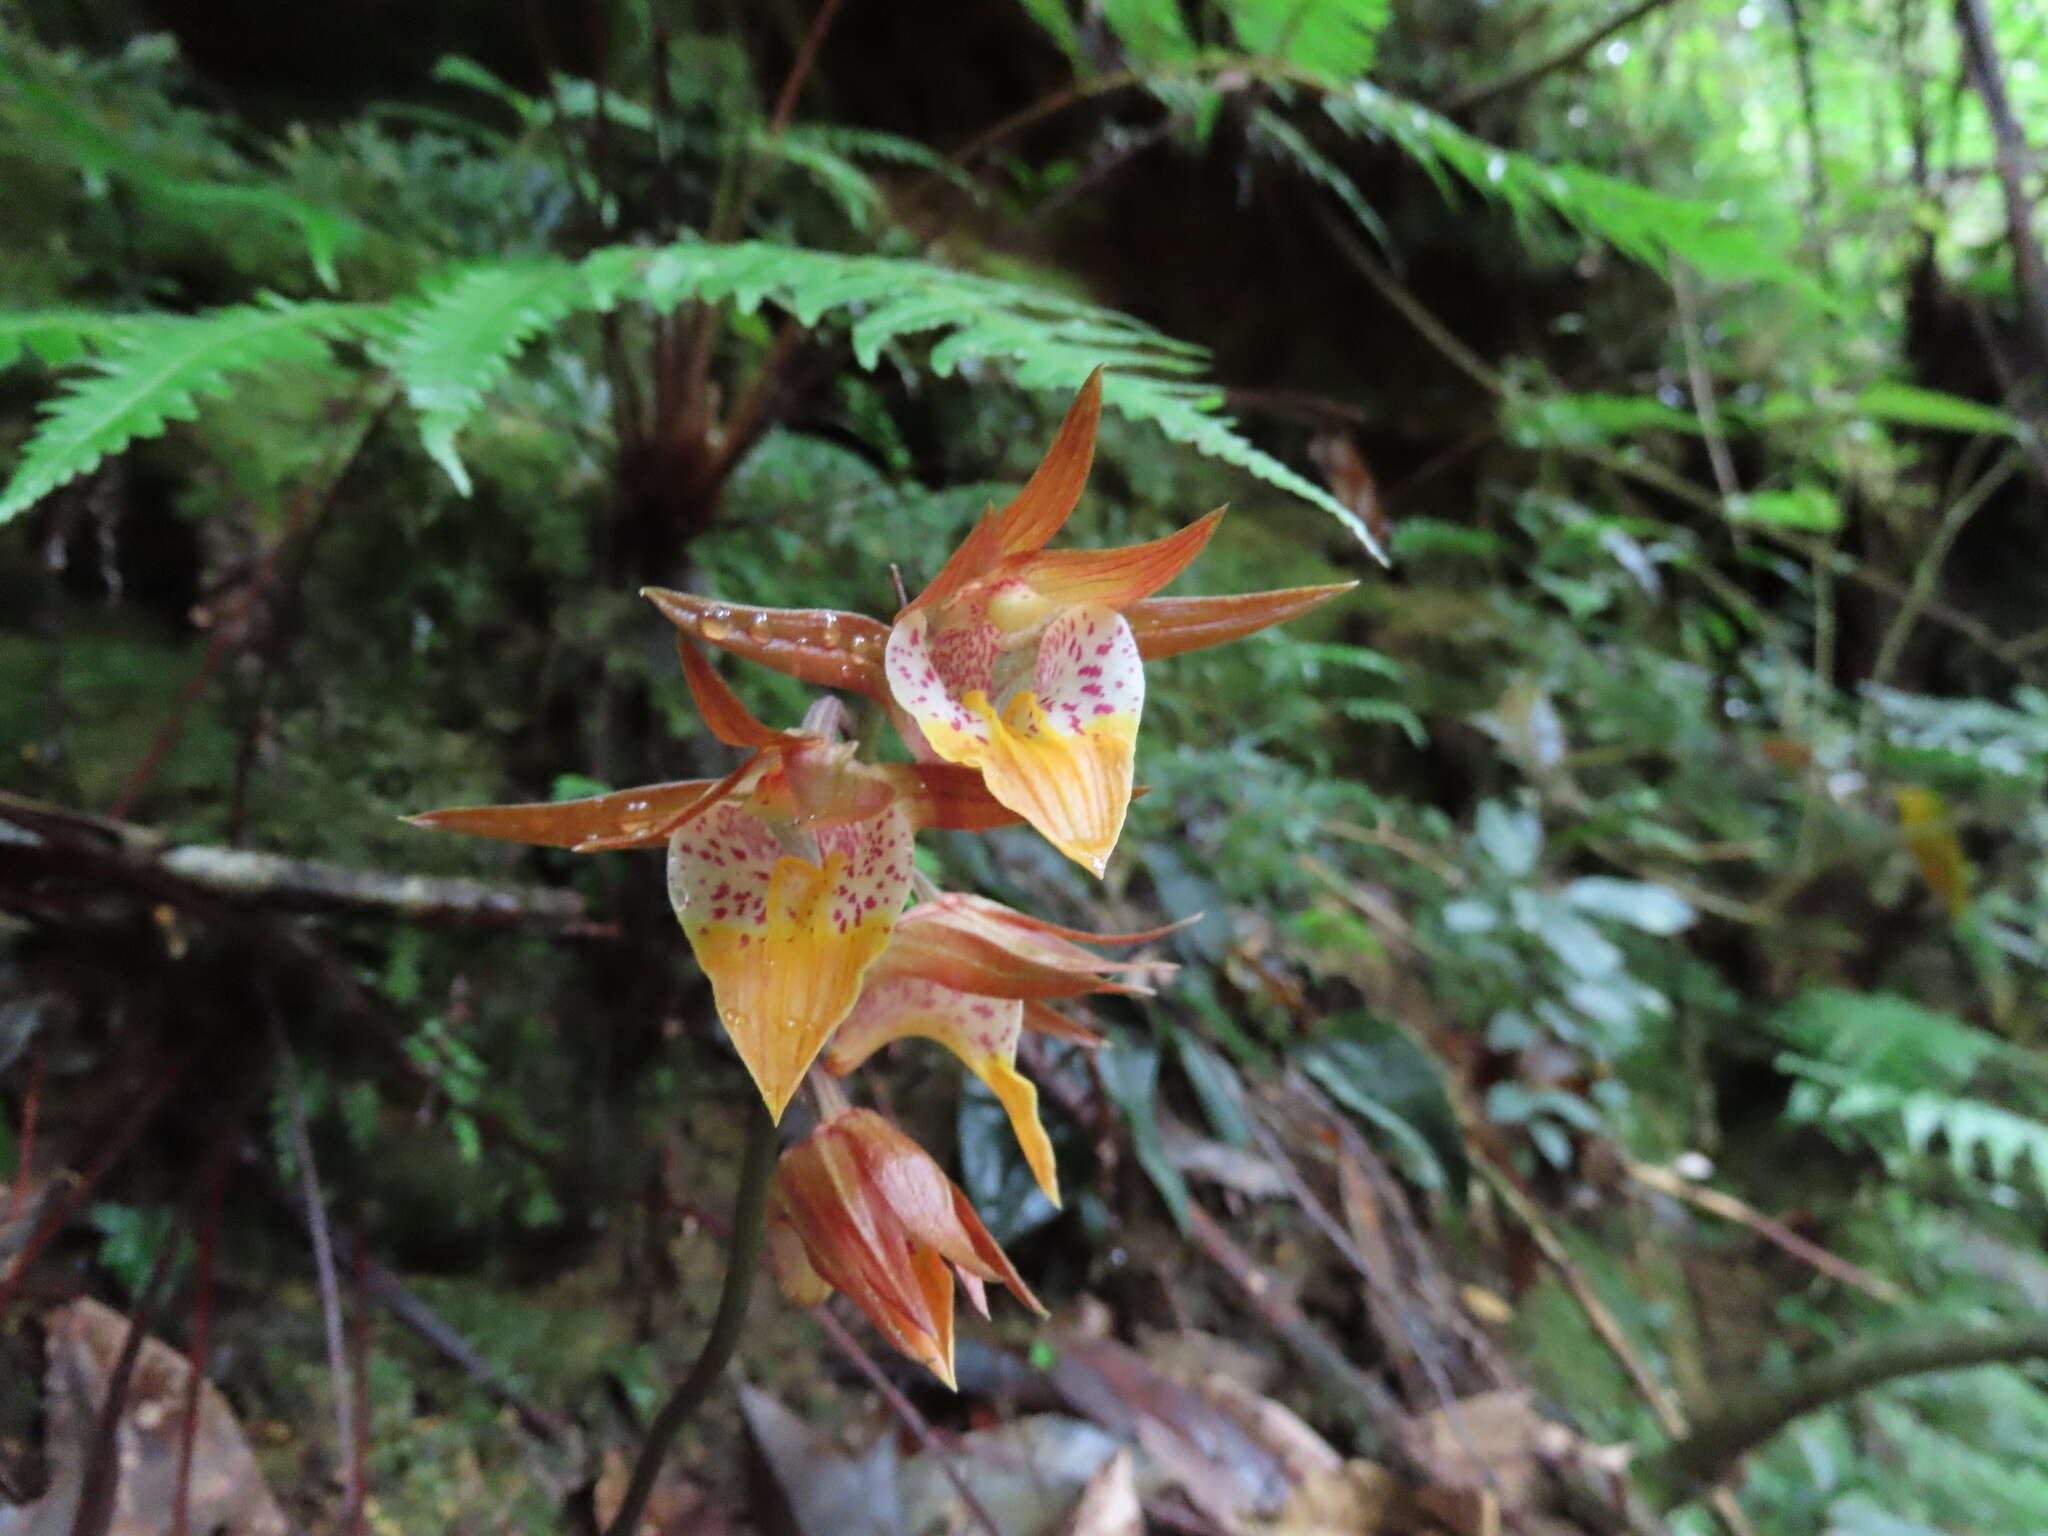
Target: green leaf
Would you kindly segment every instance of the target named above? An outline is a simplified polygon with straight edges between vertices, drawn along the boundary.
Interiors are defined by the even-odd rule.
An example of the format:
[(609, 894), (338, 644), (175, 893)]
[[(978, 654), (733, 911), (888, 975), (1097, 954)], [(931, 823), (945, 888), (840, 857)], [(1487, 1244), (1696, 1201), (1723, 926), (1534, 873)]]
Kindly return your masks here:
[(459, 274), (410, 311), (402, 332), (385, 357), (419, 415), (422, 444), (465, 496), (472, 484), (455, 448), (455, 436), (509, 373), (516, 354), (529, 340), (593, 301), (588, 279), (579, 267), (558, 259), (477, 268)]
[(1525, 877), (1535, 869), (1543, 844), (1543, 831), (1540, 819), (1533, 811), (1514, 808), (1498, 801), (1486, 801), (1479, 807), (1475, 817), (1474, 838), (1479, 848), (1501, 873), (1510, 877)]
[(1102, 16), (1136, 62), (1144, 66), (1183, 62), (1193, 56), (1196, 48), (1182, 15), (1179, 0), (1097, 0)]
[(1391, 0), (1231, 0), (1228, 11), (1232, 27), (1246, 53), (1278, 59), (1339, 83), (1368, 72), (1375, 60), (1378, 36), (1392, 16)]
[(1870, 386), (1855, 398), (1853, 408), (1860, 414), (1896, 424), (1992, 435), (2022, 435), (2023, 423), (2008, 413), (1964, 397), (1903, 383), (1886, 381)]
[(1338, 1104), (1385, 1134), (1409, 1176), (1426, 1189), (1446, 1189), (1463, 1177), (1465, 1158), (1462, 1137), (1437, 1063), (1396, 1026), (1361, 1010), (1333, 1018), (1325, 1025), (1326, 1037), (1298, 1053), (1297, 1062)]
[(380, 312), (373, 306), (276, 303), (224, 310), (197, 317), (123, 316), (101, 355), (50, 404), (0, 496), (0, 523), (134, 442), (161, 434), (171, 421), (195, 419), (203, 397), (224, 395), (239, 378), (274, 363), (317, 365), (329, 362), (327, 340), (372, 330)]
[(1576, 165), (1552, 165), (1480, 140), (1436, 112), (1362, 81), (1322, 97), (1323, 112), (1343, 132), (1389, 141), (1417, 162), (1449, 195), (1454, 177), (1487, 197), (1500, 201), (1524, 224), (1543, 216), (1601, 241), (1661, 272), (1673, 258), (1685, 260), (1712, 278), (1770, 280), (1793, 289), (1824, 306), (1832, 303), (1788, 255), (1783, 241), (1764, 238), (1753, 211), (1738, 219), (1707, 202), (1672, 196)]
[(1841, 526), (1842, 514), (1838, 498), (1825, 488), (1808, 483), (1782, 490), (1763, 491), (1730, 498), (1726, 503), (1727, 512), (1732, 521), (1757, 523), (1812, 532), (1833, 532)]
[(1160, 1052), (1155, 1046), (1137, 1044), (1134, 1037), (1120, 1031), (1097, 1057), (1097, 1069), (1106, 1092), (1123, 1116), (1130, 1130), (1133, 1153), (1165, 1202), (1177, 1227), (1186, 1234), (1191, 1195), (1182, 1175), (1167, 1156), (1156, 1116), (1156, 1105)]
[(1020, 0), (1020, 4), (1076, 66), (1086, 61), (1078, 31), (1062, 0)]
[(1612, 919), (1651, 934), (1673, 935), (1693, 925), (1697, 915), (1690, 903), (1666, 887), (1648, 883), (1595, 876), (1575, 880), (1565, 887), (1566, 898), (1578, 909)]
[(1244, 1085), (1231, 1065), (1187, 1030), (1175, 1030), (1172, 1037), (1183, 1072), (1199, 1100), (1213, 1133), (1231, 1145), (1248, 1146), (1252, 1136), (1243, 1106)]

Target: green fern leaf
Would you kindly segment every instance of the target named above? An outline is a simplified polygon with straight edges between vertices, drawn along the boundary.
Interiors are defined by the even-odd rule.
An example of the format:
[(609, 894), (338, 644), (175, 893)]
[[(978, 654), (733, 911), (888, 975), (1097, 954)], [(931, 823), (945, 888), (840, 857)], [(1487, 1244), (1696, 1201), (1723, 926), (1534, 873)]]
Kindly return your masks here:
[(351, 216), (276, 187), (245, 179), (224, 179), (160, 154), (98, 113), (80, 92), (55, 89), (38, 78), (28, 56), (0, 54), (0, 84), (8, 88), (6, 116), (15, 119), (25, 143), (38, 155), (54, 158), (97, 176), (119, 178), (156, 214), (190, 223), (201, 234), (216, 235), (223, 219), (255, 218), (296, 225), (318, 279), (331, 290), (337, 284), (334, 260), (360, 238), (360, 228)]
[(409, 312), (399, 338), (383, 355), (419, 414), (422, 445), (465, 496), (471, 492), (471, 481), (454, 446), (456, 435), (510, 371), (514, 358), (528, 341), (579, 310), (592, 307), (594, 297), (590, 281), (579, 267), (560, 260), (537, 260), (509, 265), (475, 268), (458, 275)]
[(85, 373), (51, 403), (0, 497), (0, 522), (6, 521), (57, 487), (86, 472), (135, 441), (159, 435), (171, 421), (194, 419), (202, 397), (225, 394), (238, 377), (276, 362), (319, 364), (328, 360), (327, 339), (373, 330), (377, 317), (375, 306), (282, 303), (234, 308), (199, 317), (143, 316), (113, 318), (109, 345)]
[(808, 326), (842, 317), (860, 366), (874, 368), (886, 350), (931, 335), (926, 366), (942, 376), (989, 364), (1002, 366), (1025, 388), (1071, 391), (1099, 364), (1111, 370), (1104, 401), (1133, 420), (1150, 422), (1174, 440), (1315, 504), (1339, 519), (1377, 557), (1381, 554), (1363, 522), (1329, 493), (1245, 440), (1218, 411), (1220, 394), (1199, 380), (1207, 354), (1125, 316), (1059, 293), (915, 260), (839, 254), (757, 242), (726, 245), (690, 243), (661, 248), (611, 247), (595, 252), (577, 266), (551, 261), (471, 269), (446, 283), (407, 315), (403, 337), (385, 356), (421, 416), (422, 438), (429, 452), (467, 493), (469, 483), (454, 442), (529, 339), (573, 314), (636, 302), (663, 310), (691, 301), (727, 304), (744, 313), (772, 303)]
[(78, 310), (44, 310), (0, 314), (0, 369), (11, 365), (27, 354), (54, 368), (75, 362), (89, 350), (112, 339), (119, 331), (124, 317), (115, 314)]
[(1548, 215), (1661, 271), (1673, 257), (1686, 261), (1710, 277), (1768, 280), (1793, 287), (1824, 304), (1828, 301), (1812, 281), (1749, 224), (1730, 223), (1707, 203), (1669, 195), (1576, 165), (1552, 165), (1480, 140), (1439, 114), (1362, 81), (1322, 96), (1324, 115), (1345, 134), (1388, 140), (1414, 159), (1449, 196), (1455, 179), (1504, 204), (1523, 222)]
[(1374, 62), (1379, 34), (1392, 15), (1389, 0), (1230, 0), (1227, 10), (1239, 44), (1249, 53), (1286, 62), (1337, 82), (1363, 75)]

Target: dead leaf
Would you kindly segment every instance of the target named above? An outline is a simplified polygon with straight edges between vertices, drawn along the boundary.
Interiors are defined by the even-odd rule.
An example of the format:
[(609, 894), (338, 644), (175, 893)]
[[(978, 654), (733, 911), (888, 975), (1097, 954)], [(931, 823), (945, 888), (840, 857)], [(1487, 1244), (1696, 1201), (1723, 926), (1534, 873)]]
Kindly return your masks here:
[(1119, 1450), (1097, 1471), (1085, 1490), (1067, 1529), (1067, 1536), (1143, 1536), (1145, 1528), (1141, 1504), (1135, 1480), (1133, 1459), (1129, 1450)]
[[(42, 1500), (12, 1512), (14, 1524), (0, 1526), (12, 1536), (70, 1536), (81, 1495), (91, 1441), (110, 1378), (129, 1330), (129, 1319), (95, 1301), (81, 1298), (47, 1315), (46, 1451), (52, 1479)], [(118, 1426), (119, 1483), (108, 1536), (163, 1536), (170, 1527), (181, 1444), (182, 1408), (192, 1368), (182, 1355), (154, 1337), (143, 1340)], [(189, 1485), (189, 1530), (231, 1536), (286, 1536), (287, 1521), (268, 1490), (232, 1411), (215, 1386), (202, 1382)]]
[(1371, 1536), (1404, 1528), (1394, 1523), (1401, 1503), (1399, 1484), (1389, 1472), (1373, 1463), (1355, 1459), (1317, 1473), (1299, 1485), (1276, 1517), (1255, 1527), (1261, 1536)]

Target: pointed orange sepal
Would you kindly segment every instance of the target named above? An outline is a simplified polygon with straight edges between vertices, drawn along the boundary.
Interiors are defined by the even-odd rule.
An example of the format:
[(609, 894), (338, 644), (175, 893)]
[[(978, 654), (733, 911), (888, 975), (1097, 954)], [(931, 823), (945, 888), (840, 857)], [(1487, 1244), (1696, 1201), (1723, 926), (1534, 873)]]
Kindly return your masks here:
[(1029, 586), (1038, 599), (1056, 608), (1087, 603), (1120, 610), (1149, 596), (1174, 580), (1198, 557), (1214, 533), (1225, 509), (1219, 508), (1173, 534), (1141, 544), (1112, 549), (1041, 551), (1016, 564), (1015, 575)]
[(1300, 616), (1356, 586), (1356, 581), (1255, 593), (1214, 596), (1144, 599), (1123, 609), (1144, 660), (1159, 659), (1231, 641)]
[(1026, 1000), (1076, 997), (1092, 993), (1149, 994), (1149, 979), (1177, 969), (1169, 961), (1111, 961), (1082, 947), (1067, 935), (1097, 943), (1129, 943), (1156, 935), (1089, 935), (1041, 922), (986, 898), (953, 892), (913, 908), (900, 919), (892, 943), (876, 969), (876, 978), (915, 977), (978, 996)]
[(499, 839), (589, 852), (664, 845), (680, 821), (703, 809), (706, 796), (728, 781), (692, 780), (646, 786), (573, 800), (440, 809), (405, 818), (413, 825)]
[(1051, 447), (1020, 493), (998, 514), (1001, 547), (1005, 556), (1039, 550), (1060, 530), (1076, 506), (1091, 470), (1102, 402), (1102, 368), (1093, 370), (1072, 402)]
[(783, 1155), (769, 1196), (770, 1253), (781, 1252), (776, 1271), (797, 1301), (814, 1300), (821, 1284), (846, 1294), (897, 1349), (931, 1369), (949, 1387), (954, 1386), (954, 1273), (979, 1304), (985, 1282), (1004, 1284), (1024, 1304), (1042, 1315), (1046, 1312), (963, 1195), (919, 1146), (874, 1111), (851, 1108), (828, 1119), (802, 1143)]
[(901, 616), (946, 603), (968, 585), (990, 574), (1003, 559), (1038, 551), (1060, 529), (1075, 508), (1091, 467), (1101, 404), (1101, 368), (1090, 374), (1070, 407), (1055, 440), (1022, 491), (999, 513), (991, 507), (924, 590), (905, 607)]
[(1030, 1031), (1067, 1042), (1088, 1050), (1098, 1049), (1105, 1044), (1105, 1036), (1068, 1018), (1045, 1003), (1034, 999), (1023, 1000), (1023, 1026)]
[(888, 696), (882, 664), (889, 626), (857, 613), (822, 609), (779, 609), (729, 603), (651, 586), (640, 590), (672, 624), (692, 638), (760, 663), (810, 685), (848, 690), (879, 699)]
[(800, 735), (771, 728), (756, 718), (723, 681), (700, 650), (684, 634), (677, 635), (677, 648), (686, 682), (693, 699), (709, 730), (719, 740), (730, 746), (758, 749), (784, 747), (807, 739)]

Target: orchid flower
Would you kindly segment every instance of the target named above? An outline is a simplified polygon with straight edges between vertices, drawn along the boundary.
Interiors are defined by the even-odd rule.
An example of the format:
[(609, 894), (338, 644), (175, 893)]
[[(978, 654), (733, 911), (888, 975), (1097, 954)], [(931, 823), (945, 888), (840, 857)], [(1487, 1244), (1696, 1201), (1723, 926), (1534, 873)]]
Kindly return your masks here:
[(959, 1189), (918, 1145), (873, 1110), (841, 1107), (804, 1141), (782, 1155), (769, 1196), (767, 1234), (771, 1264), (786, 1295), (798, 1305), (817, 1306), (835, 1289), (849, 1297), (899, 1351), (929, 1367), (949, 1388), (955, 1388), (953, 1279), (956, 1274), (978, 1312), (987, 1316), (985, 1283), (995, 1280), (1041, 1316), (1045, 1311)]
[(1171, 927), (1130, 934), (1091, 934), (1046, 923), (984, 898), (955, 892), (914, 907), (901, 917), (888, 948), (868, 973), (859, 1001), (832, 1039), (823, 1061), (830, 1072), (844, 1076), (889, 1042), (908, 1037), (930, 1038), (953, 1052), (991, 1091), (1005, 1110), (1021, 1150), (1040, 1187), (1055, 1205), (1061, 1203), (1052, 1146), (1038, 1114), (1038, 1089), (1014, 1065), (1025, 1028), (1092, 1046), (1101, 1039), (1048, 1006), (1048, 1000), (1097, 993), (1150, 993), (1144, 980), (1176, 969), (1164, 961), (1107, 961), (1080, 944), (1131, 944), (1159, 938)]
[(856, 1003), (863, 977), (885, 948), (911, 889), (913, 833), (921, 825), (976, 830), (1015, 820), (966, 770), (940, 765), (871, 766), (856, 761), (854, 744), (837, 740), (844, 706), (824, 699), (797, 732), (774, 730), (753, 717), (689, 641), (678, 638), (686, 682), (713, 735), (729, 745), (752, 749), (745, 763), (721, 780), (672, 782), (566, 802), (437, 810), (411, 819), (420, 825), (586, 851), (667, 844), (670, 900), (712, 989), (726, 1031), (777, 1121), (827, 1038)]
[(1044, 460), (1018, 495), (1000, 513), (991, 508), (923, 591), (887, 626), (853, 613), (744, 607), (653, 588), (643, 592), (683, 631), (813, 683), (859, 691), (888, 704), (915, 757), (979, 770), (992, 797), (1040, 830), (1059, 850), (1100, 876), (1118, 838), (1133, 791), (1135, 741), (1144, 701), (1143, 661), (1228, 641), (1307, 612), (1352, 583), (1219, 597), (1164, 599), (1153, 596), (1192, 563), (1215, 530), (1221, 509), (1165, 538), (1124, 548), (1089, 551), (1044, 548), (1072, 514), (1091, 466), (1101, 403), (1100, 370), (1085, 382)]

